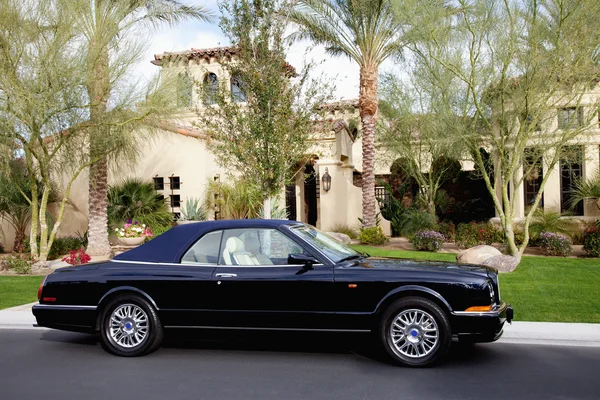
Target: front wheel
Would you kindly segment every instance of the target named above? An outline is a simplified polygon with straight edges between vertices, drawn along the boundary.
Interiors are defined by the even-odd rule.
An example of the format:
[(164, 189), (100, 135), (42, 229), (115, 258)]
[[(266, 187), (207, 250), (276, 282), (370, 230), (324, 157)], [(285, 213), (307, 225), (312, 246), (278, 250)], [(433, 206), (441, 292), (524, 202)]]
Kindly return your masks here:
[(431, 365), (439, 361), (448, 350), (452, 339), (450, 323), (446, 314), (438, 305), (427, 299), (419, 297), (407, 297), (394, 302), (383, 314), (380, 325), (380, 338), (387, 353), (396, 364), (414, 367), (422, 367)]
[(155, 351), (161, 344), (163, 337), (163, 329), (155, 310), (146, 300), (138, 296), (125, 294), (117, 297), (105, 307), (101, 322), (101, 334), (103, 347), (109, 352), (118, 356), (131, 357), (140, 356)]

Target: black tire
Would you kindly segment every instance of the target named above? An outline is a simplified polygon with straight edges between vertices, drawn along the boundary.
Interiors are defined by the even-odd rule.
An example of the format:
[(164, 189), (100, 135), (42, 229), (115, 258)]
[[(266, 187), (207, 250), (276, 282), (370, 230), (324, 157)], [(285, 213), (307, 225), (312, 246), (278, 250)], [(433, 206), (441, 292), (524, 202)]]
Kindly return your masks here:
[[(115, 298), (104, 307), (100, 325), (101, 341), (103, 348), (110, 353), (118, 356), (127, 357), (135, 357), (144, 355), (152, 352), (158, 349), (162, 342), (164, 335), (163, 328), (155, 309), (149, 302), (140, 296), (129, 294), (123, 294)], [(115, 312), (122, 315), (129, 310), (135, 312), (138, 317), (144, 322), (136, 323), (134, 319), (128, 317), (120, 319), (122, 326), (121, 330), (117, 329), (114, 324), (111, 331), (111, 318)], [(115, 320), (120, 318), (117, 314)], [(125, 331), (126, 327), (131, 330)], [(140, 338), (144, 332), (143, 339)]]
[[(393, 363), (400, 365), (414, 367), (423, 367), (430, 366), (440, 361), (449, 349), (452, 339), (451, 326), (447, 315), (436, 303), (421, 297), (408, 297), (397, 300), (385, 310), (380, 321), (379, 332), (379, 337), (386, 352), (390, 357)], [(421, 315), (421, 326), (417, 323), (406, 323), (402, 321), (397, 321), (397, 317), (409, 322), (414, 315), (416, 322)], [(394, 329), (392, 334), (392, 323), (398, 322)], [(393, 341), (398, 341), (396, 346)]]

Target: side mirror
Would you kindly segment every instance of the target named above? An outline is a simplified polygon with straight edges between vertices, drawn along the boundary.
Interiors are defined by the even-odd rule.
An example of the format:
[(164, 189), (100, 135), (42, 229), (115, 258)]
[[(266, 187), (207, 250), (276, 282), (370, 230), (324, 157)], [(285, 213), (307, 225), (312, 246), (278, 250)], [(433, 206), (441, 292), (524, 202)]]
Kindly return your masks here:
[(311, 256), (302, 254), (289, 254), (288, 257), (288, 264), (295, 265), (304, 265), (305, 270), (306, 269), (312, 269), (313, 264), (319, 263), (319, 261), (315, 258)]

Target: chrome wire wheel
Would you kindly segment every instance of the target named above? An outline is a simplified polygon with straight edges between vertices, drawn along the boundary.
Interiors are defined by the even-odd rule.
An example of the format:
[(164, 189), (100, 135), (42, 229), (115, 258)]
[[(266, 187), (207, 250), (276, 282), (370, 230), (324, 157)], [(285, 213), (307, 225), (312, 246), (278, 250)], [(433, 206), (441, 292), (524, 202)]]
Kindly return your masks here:
[(114, 343), (120, 347), (129, 349), (141, 345), (147, 338), (149, 330), (148, 316), (142, 308), (134, 304), (122, 304), (113, 311), (110, 317), (109, 332), (109, 336)]
[(414, 359), (422, 358), (430, 354), (438, 347), (439, 341), (439, 329), (436, 320), (428, 313), (420, 309), (408, 309), (402, 311), (393, 319), (389, 329), (389, 336), (393, 350), (396, 354)]

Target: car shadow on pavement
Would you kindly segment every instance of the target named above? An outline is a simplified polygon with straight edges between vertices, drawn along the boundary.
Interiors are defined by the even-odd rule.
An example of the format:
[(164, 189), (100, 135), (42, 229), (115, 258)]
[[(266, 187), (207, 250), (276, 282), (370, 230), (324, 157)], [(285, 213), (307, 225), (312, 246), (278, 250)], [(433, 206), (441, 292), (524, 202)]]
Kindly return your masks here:
[[(336, 333), (243, 331), (197, 330), (168, 331), (161, 347), (165, 350), (217, 350), (247, 352), (293, 353), (353, 355), (374, 361), (390, 364), (389, 358), (371, 334), (358, 334), (354, 333), (342, 334)], [(453, 341), (449, 351), (442, 363), (443, 366), (467, 366), (472, 367), (482, 364), (487, 364), (494, 360), (494, 344), (466, 345)], [(46, 341), (74, 345), (79, 349), (83, 346), (96, 347), (100, 341), (99, 334), (84, 334), (51, 330), (43, 333), (40, 339)]]

